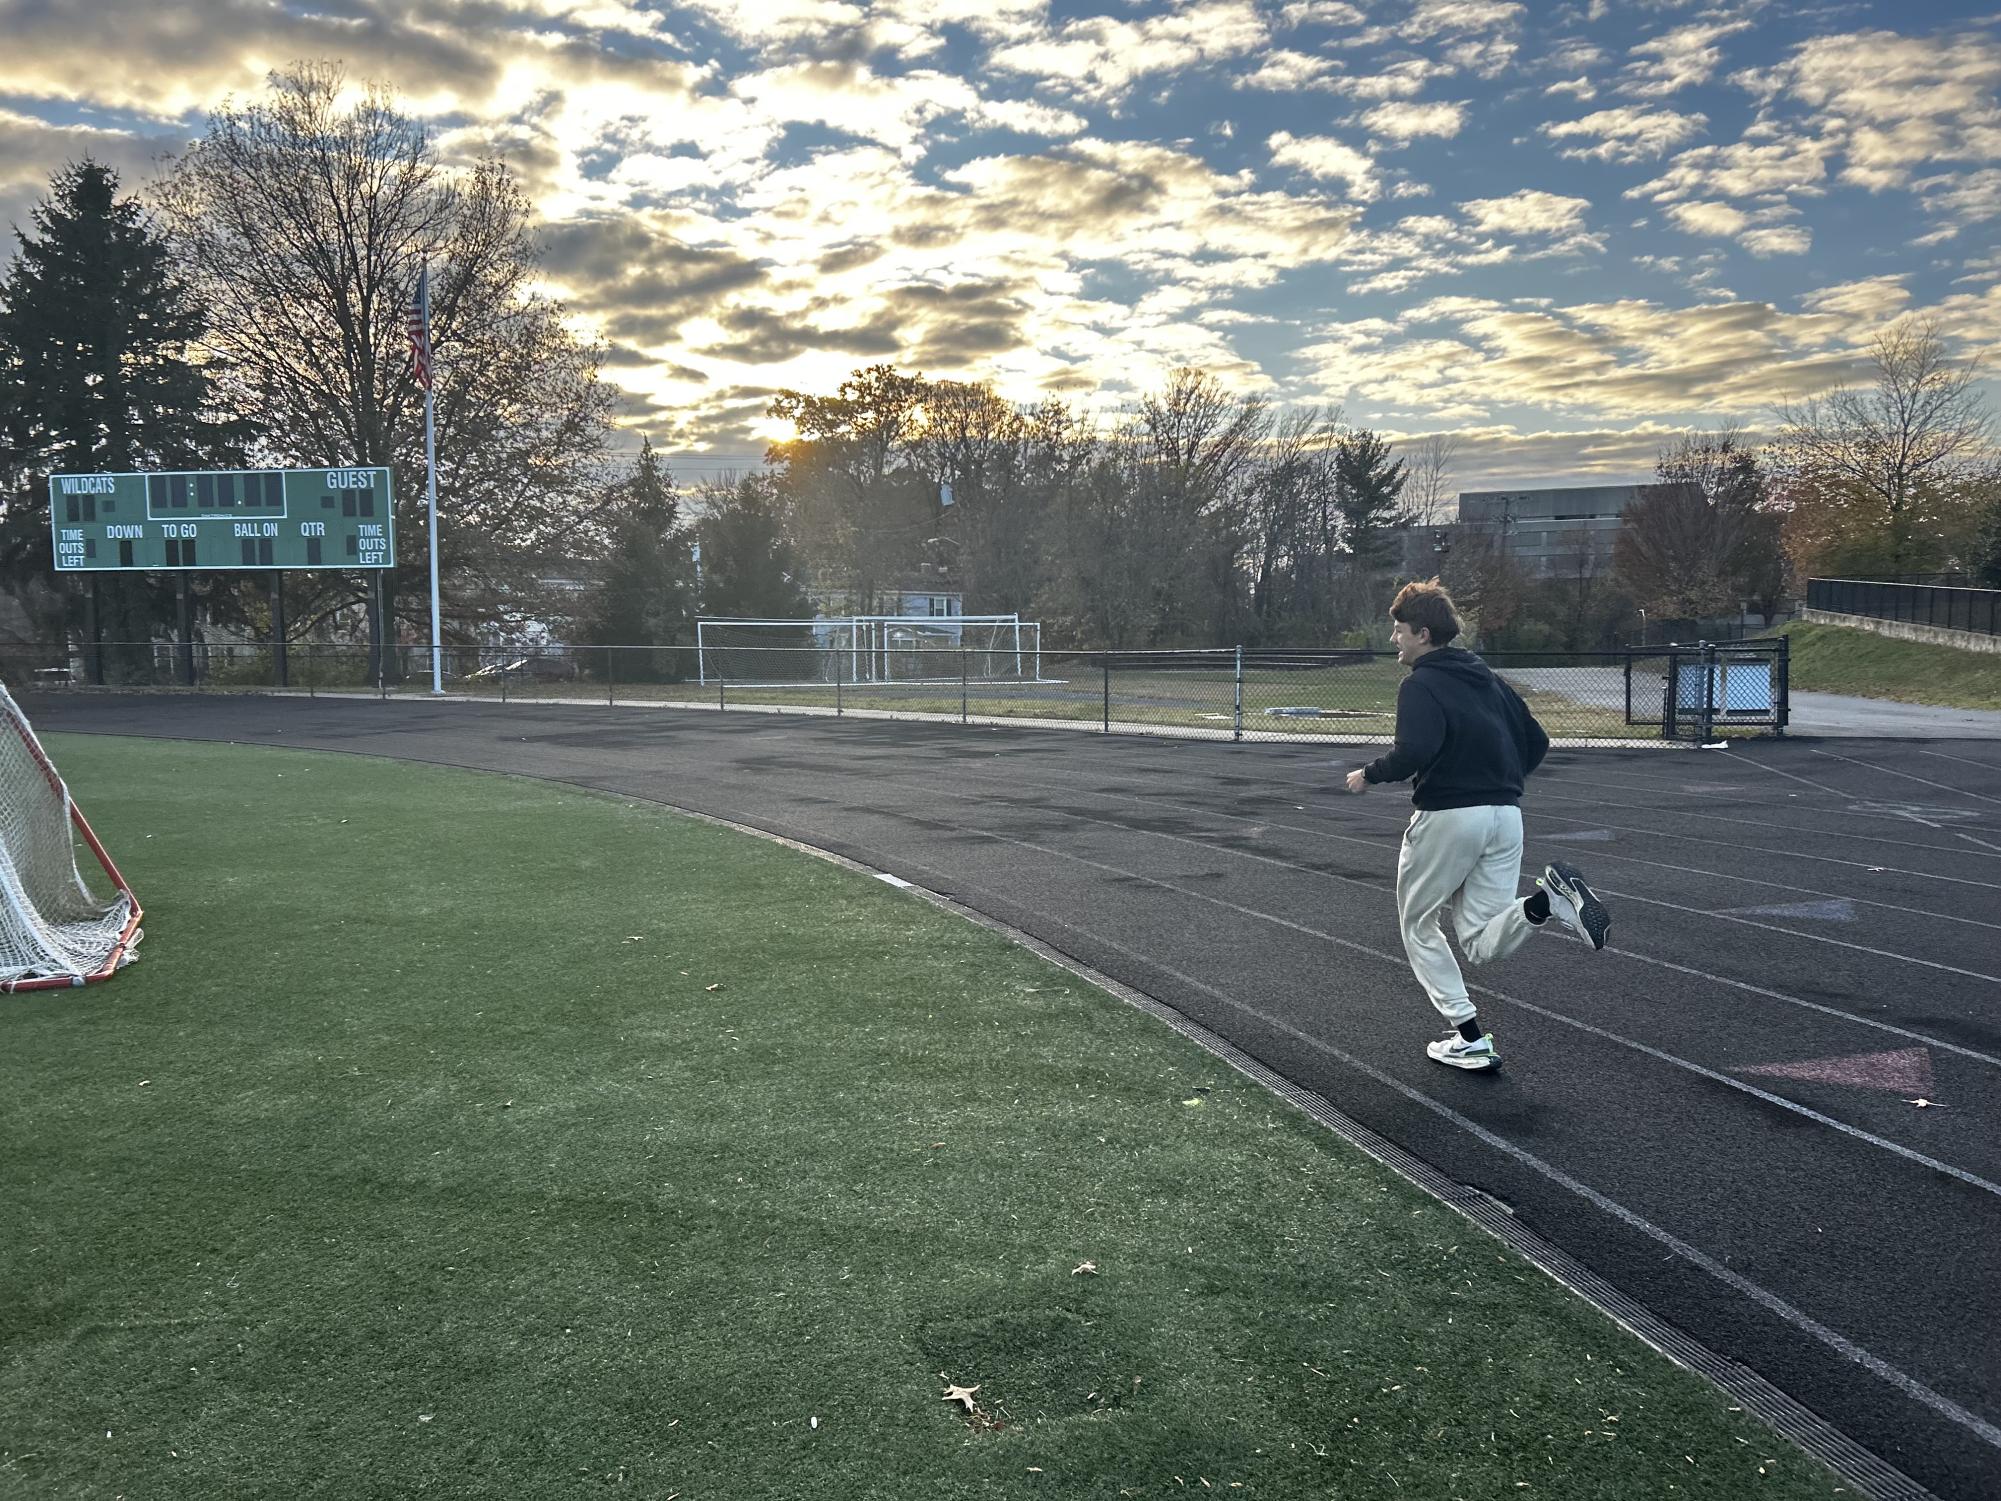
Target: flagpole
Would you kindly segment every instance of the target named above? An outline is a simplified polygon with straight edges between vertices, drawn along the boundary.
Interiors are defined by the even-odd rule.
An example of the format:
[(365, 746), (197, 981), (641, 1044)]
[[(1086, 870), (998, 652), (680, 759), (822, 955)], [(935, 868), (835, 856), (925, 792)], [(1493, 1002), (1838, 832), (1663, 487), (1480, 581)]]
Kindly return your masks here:
[(432, 693), (443, 694), (440, 613), (434, 406), (433, 386), (435, 356), (430, 337), (430, 300), (428, 284), (428, 263), (426, 259), (420, 274), (420, 300), (427, 358), (425, 388), (425, 430), (427, 477)]

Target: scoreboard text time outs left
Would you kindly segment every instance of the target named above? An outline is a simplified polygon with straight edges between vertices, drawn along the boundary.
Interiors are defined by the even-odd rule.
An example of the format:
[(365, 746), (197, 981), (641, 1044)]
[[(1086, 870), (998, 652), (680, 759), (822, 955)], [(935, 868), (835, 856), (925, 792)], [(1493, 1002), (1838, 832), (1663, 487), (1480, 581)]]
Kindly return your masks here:
[(49, 480), (55, 565), (59, 572), (100, 570), (379, 569), (394, 566), (390, 470), (378, 466), (334, 469), (54, 475)]

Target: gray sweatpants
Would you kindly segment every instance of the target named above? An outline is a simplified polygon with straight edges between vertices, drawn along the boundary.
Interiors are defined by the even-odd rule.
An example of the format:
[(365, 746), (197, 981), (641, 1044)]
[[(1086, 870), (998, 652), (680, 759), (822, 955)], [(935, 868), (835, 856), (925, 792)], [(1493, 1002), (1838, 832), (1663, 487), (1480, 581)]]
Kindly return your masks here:
[(1404, 835), (1396, 876), (1401, 935), (1415, 975), (1440, 1013), (1454, 1025), (1477, 1011), (1439, 921), (1448, 908), (1467, 960), (1477, 966), (1513, 953), (1533, 931), (1517, 894), (1523, 846), (1522, 821), (1518, 806), (1487, 806), (1415, 812)]

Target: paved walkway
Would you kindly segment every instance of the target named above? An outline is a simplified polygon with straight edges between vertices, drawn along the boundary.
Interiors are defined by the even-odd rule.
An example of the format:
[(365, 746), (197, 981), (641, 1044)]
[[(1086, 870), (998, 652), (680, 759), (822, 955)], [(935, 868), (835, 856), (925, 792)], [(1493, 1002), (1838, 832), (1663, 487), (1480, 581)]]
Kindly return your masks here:
[(1791, 695), (1791, 729), (1800, 734), (1876, 738), (2001, 739), (2001, 712), (1944, 708), (1843, 695), (1794, 691)]
[[(2001, 711), (1951, 709), (1844, 695), (1795, 691), (1791, 695), (1790, 731), (1805, 736), (1931, 739), (2001, 739)], [(1508, 668), (1503, 675), (1521, 687), (1530, 687), (1592, 705), (1616, 705), (1623, 701), (1624, 671), (1617, 667), (1575, 667), (1567, 668)]]

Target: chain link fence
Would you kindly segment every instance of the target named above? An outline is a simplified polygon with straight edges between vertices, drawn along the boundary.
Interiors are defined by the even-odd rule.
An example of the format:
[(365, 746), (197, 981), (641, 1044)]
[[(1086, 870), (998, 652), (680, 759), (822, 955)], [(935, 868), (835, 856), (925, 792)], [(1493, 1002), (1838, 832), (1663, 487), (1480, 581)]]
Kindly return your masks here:
[[(719, 710), (1032, 723), (1096, 731), (1249, 741), (1387, 741), (1393, 733), (1396, 693), (1406, 673), (1391, 653), (1360, 650), (1041, 651), (1029, 656), (938, 646), (898, 647), (896, 659), (857, 682), (849, 651), (790, 644), (698, 654), (695, 647), (447, 648), (441, 654), (443, 690), (447, 697), (496, 701), (675, 705)], [(1589, 653), (1493, 652), (1485, 658), (1522, 696), (1554, 739), (1610, 743), (1760, 730), (1783, 734), (1787, 691), (1785, 642), (1777, 641)], [(16, 690), (92, 692), (116, 689), (430, 697), (431, 653), (427, 647), (395, 647), (377, 656), (366, 646), (194, 643), (103, 643), (93, 654), (59, 646), (0, 645), (0, 679)]]

